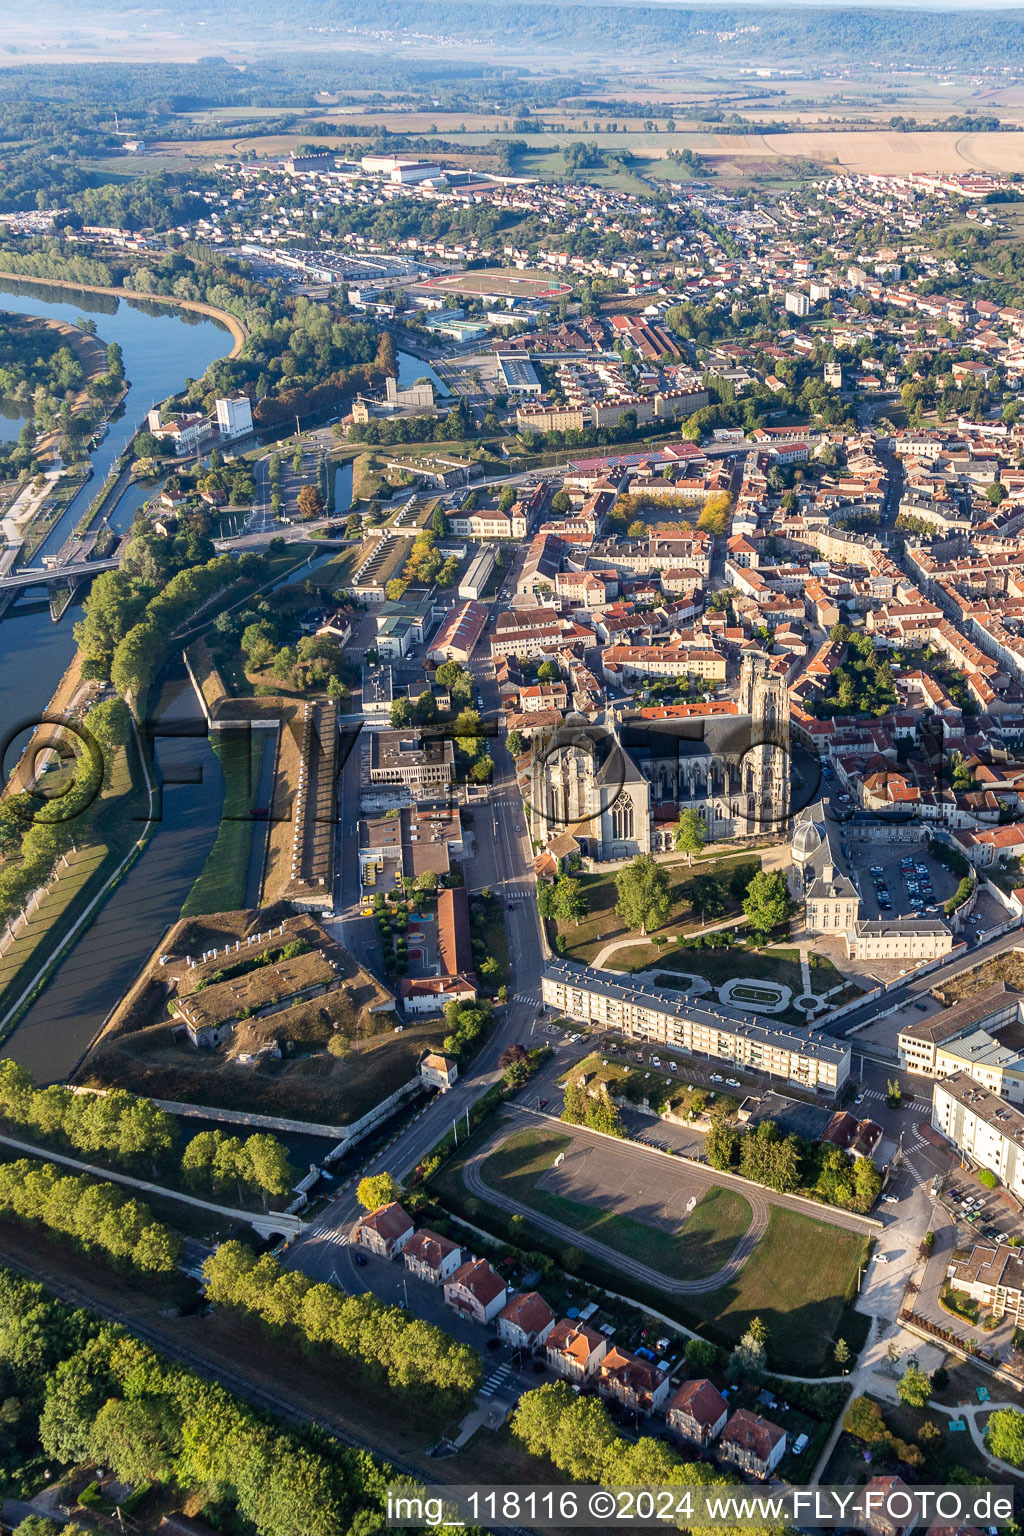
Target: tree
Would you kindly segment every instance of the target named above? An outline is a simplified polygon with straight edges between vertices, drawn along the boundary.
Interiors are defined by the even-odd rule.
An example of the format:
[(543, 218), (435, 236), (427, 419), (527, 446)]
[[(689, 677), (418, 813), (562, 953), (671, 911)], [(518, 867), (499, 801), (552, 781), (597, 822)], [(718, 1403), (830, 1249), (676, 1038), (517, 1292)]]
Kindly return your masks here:
[(618, 873), (615, 880), (617, 896), (616, 913), (628, 927), (646, 935), (648, 929), (661, 927), (667, 920), (671, 909), (671, 900), (666, 873), (650, 854), (641, 854)]
[(692, 1338), (687, 1341), (685, 1348), (685, 1358), (688, 1369), (694, 1375), (712, 1370), (718, 1359), (719, 1352), (717, 1347), (707, 1339)]
[(1007, 1408), (994, 1411), (987, 1421), (985, 1432), (988, 1448), (992, 1455), (1015, 1466), (1024, 1466), (1024, 1413), (1014, 1409)]
[(719, 879), (713, 874), (703, 873), (695, 877), (689, 884), (688, 892), (693, 910), (700, 913), (702, 922), (721, 916), (725, 908), (725, 900)]
[(413, 715), (413, 707), (409, 699), (404, 696), (399, 696), (393, 700), (390, 713), (390, 723), (393, 728), (400, 729), (405, 727), (412, 723)]
[(698, 811), (692, 807), (681, 811), (674, 829), (674, 841), (676, 849), (687, 854), (688, 864), (692, 866), (694, 855), (702, 851), (707, 840), (707, 829), (705, 821)]
[(292, 1188), (295, 1175), (284, 1146), (275, 1136), (264, 1133), (257, 1133), (246, 1138), (244, 1149), (249, 1168), (249, 1181), (268, 1196), (283, 1196)]
[(558, 666), (552, 661), (546, 660), (538, 666), (537, 677), (538, 681), (542, 683), (559, 681), (561, 676)]
[(708, 496), (697, 522), (697, 527), (713, 535), (723, 535), (726, 531), (731, 508), (731, 498), (727, 492), (718, 492)]
[(483, 751), (484, 743), (481, 717), (475, 708), (468, 707), (461, 710), (457, 716), (453, 728), (455, 743), (459, 750), (471, 758), (475, 758)]
[(886, 1101), (889, 1108), (898, 1108), (902, 1101), (902, 1087), (898, 1079), (887, 1080)]
[(909, 1364), (897, 1387), (897, 1395), (901, 1401), (915, 1408), (924, 1408), (931, 1398), (932, 1385), (929, 1377), (914, 1364)]
[(372, 1211), (398, 1200), (401, 1192), (400, 1187), (390, 1174), (384, 1173), (363, 1178), (357, 1187), (356, 1195), (358, 1203), (367, 1211)]
[(736, 1383), (742, 1380), (755, 1385), (763, 1379), (767, 1368), (767, 1353), (763, 1342), (754, 1335), (752, 1329), (748, 1329), (730, 1355), (726, 1368), (726, 1377), (729, 1382)]
[(473, 685), (472, 675), (458, 661), (449, 661), (441, 664), (436, 670), (435, 679), (438, 686), (449, 691), (453, 703), (466, 702), (472, 697)]
[(879, 1195), (882, 1184), (882, 1175), (871, 1158), (863, 1157), (856, 1161), (853, 1172), (853, 1184), (858, 1205), (864, 1210), (869, 1210)]
[(754, 875), (748, 886), (743, 901), (743, 909), (753, 932), (763, 941), (774, 930), (788, 921), (792, 908), (785, 875), (781, 871), (769, 872), (761, 871)]
[(299, 513), (303, 520), (309, 521), (322, 516), (324, 511), (324, 503), (322, 495), (317, 486), (305, 485), (300, 488), (297, 499)]
[(845, 1374), (851, 1358), (851, 1351), (845, 1339), (839, 1337), (836, 1341), (833, 1351), (834, 1358), (836, 1363)]
[(506, 747), (511, 756), (518, 757), (522, 755), (526, 747), (526, 740), (518, 730), (511, 730), (506, 737)]
[(431, 518), (430, 526), (432, 530), (440, 539), (447, 535), (448, 529), (447, 519), (443, 509), (439, 503), (434, 509)]
[(113, 1469), (119, 1479), (135, 1485), (152, 1481), (166, 1482), (171, 1478), (180, 1442), (180, 1422), (168, 1397), (146, 1394), (129, 1400), (111, 1399), (100, 1409), (88, 1437), (88, 1450), (92, 1459)]
[(589, 901), (581, 881), (562, 874), (556, 883), (554, 890), (553, 914), (559, 919), (565, 922), (571, 922), (578, 926), (580, 921), (589, 914)]
[(728, 1169), (735, 1162), (740, 1142), (738, 1133), (720, 1121), (715, 1120), (706, 1134), (704, 1151), (709, 1165), (721, 1171)]

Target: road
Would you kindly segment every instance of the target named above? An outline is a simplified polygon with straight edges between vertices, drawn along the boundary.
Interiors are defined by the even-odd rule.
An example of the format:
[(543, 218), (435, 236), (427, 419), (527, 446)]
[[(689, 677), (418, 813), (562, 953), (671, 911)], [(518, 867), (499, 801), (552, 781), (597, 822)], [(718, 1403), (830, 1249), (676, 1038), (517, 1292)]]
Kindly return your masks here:
[(846, 1038), (859, 1026), (876, 1020), (883, 1009), (894, 1008), (928, 995), (932, 989), (965, 971), (970, 970), (1006, 951), (1024, 945), (1024, 936), (1018, 927), (985, 943), (970, 947), (966, 954), (918, 979), (912, 979), (888, 991), (882, 1000), (876, 999), (832, 1022), (826, 1021), (819, 1026), (823, 1033), (839, 1038)]
[[(424, 1115), (410, 1125), (395, 1144), (381, 1151), (366, 1171), (391, 1173), (398, 1181), (407, 1177), (443, 1136), (501, 1076), (497, 1059), (508, 1044), (528, 1040), (540, 1006), (540, 986), (544, 951), (539, 917), (533, 894), (530, 846), (512, 760), (500, 736), (489, 742), (494, 762), (494, 780), (488, 802), (475, 802), (472, 826), (474, 853), (463, 865), (468, 888), (489, 887), (502, 895), (510, 966), (509, 1005), (498, 1009), (498, 1023), (489, 1040), (451, 1090), (433, 1101)], [(356, 856), (360, 746), (358, 739), (341, 775), (339, 801), (337, 920), (342, 942), (361, 957), (372, 940), (372, 920), (358, 917), (358, 860)], [(341, 1241), (361, 1214), (353, 1190), (344, 1191), (288, 1251), (285, 1262), (317, 1278), (328, 1279), (336, 1268)], [(497, 686), (489, 660), (482, 660), (474, 666), (475, 684), (487, 712), (497, 709)]]

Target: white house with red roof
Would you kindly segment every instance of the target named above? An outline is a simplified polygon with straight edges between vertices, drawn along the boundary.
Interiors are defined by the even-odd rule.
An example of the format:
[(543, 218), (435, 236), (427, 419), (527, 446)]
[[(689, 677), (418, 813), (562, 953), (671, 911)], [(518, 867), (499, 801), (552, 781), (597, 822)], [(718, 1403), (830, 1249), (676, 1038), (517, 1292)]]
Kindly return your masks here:
[(498, 1333), (502, 1340), (516, 1349), (531, 1351), (544, 1344), (555, 1325), (556, 1315), (544, 1299), (536, 1291), (517, 1295), (507, 1302), (498, 1315), (497, 1326)]
[(487, 1261), (480, 1259), (470, 1259), (462, 1264), (444, 1284), (444, 1298), (447, 1305), (482, 1324), (489, 1322), (500, 1312), (506, 1301), (507, 1291), (505, 1283)]
[(390, 1260), (401, 1253), (413, 1235), (414, 1225), (408, 1214), (398, 1202), (392, 1202), (371, 1212), (360, 1221), (357, 1234), (359, 1244), (382, 1257)]

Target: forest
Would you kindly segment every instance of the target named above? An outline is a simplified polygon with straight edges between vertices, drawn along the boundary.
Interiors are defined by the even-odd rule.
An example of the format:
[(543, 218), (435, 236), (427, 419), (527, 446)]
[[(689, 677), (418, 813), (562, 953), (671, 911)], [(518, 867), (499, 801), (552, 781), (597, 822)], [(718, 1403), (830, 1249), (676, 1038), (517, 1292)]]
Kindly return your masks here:
[[(391, 1470), (362, 1450), (350, 1449), (315, 1426), (290, 1426), (170, 1360), (123, 1329), (57, 1300), (41, 1286), (0, 1268), (0, 1383), (3, 1393), (0, 1458), (5, 1483), (30, 1494), (56, 1471), (58, 1479), (92, 1462), (135, 1489), (129, 1515), (142, 1506), (186, 1507), (231, 1536), (370, 1536), (385, 1529), (384, 1498)], [(81, 1475), (68, 1481), (82, 1489)]]
[[(711, 23), (707, 5), (598, 5), (589, 0), (528, 0), (521, 5), (499, 0), (484, 9), (466, 0), (390, 0), (387, 25), (396, 32), (495, 41), (505, 46), (512, 37), (520, 47), (531, 39), (547, 48), (586, 37), (588, 55), (603, 45), (614, 50), (652, 48), (686, 49), (691, 55), (748, 58), (751, 28), (757, 27), (757, 59), (837, 57), (847, 64), (883, 58), (912, 64), (985, 63), (1016, 56), (1024, 45), (1024, 19), (1020, 11), (916, 10), (878, 7), (733, 5), (715, 6)], [(233, 37), (241, 27), (264, 39), (285, 31), (292, 40), (333, 30), (371, 31), (379, 21), (355, 0), (290, 0), (287, 5), (259, 0), (239, 0), (230, 13)], [(176, 0), (163, 15), (185, 31), (196, 19), (210, 20), (209, 12), (195, 0)], [(94, 17), (116, 17), (134, 9), (134, 0), (93, 0), (85, 7)], [(42, 12), (66, 14), (65, 6), (43, 0)], [(319, 62), (320, 78), (334, 62), (321, 54)], [(212, 45), (218, 37), (216, 25), (211, 23), (207, 34)], [(337, 74), (347, 71), (344, 56), (338, 56)]]

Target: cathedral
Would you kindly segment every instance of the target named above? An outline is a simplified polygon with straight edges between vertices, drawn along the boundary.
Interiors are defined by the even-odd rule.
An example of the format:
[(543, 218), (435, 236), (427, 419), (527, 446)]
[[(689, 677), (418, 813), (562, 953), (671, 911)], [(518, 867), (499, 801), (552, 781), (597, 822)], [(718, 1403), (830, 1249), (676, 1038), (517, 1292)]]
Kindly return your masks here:
[(666, 720), (649, 720), (640, 715), (617, 717), (595, 724), (565, 722), (548, 742), (537, 744), (522, 783), (533, 841), (544, 848), (568, 835), (583, 856), (596, 861), (627, 859), (641, 853), (667, 851), (674, 847), (674, 825), (681, 811), (694, 807), (705, 821), (709, 841), (787, 829), (790, 811), (789, 700), (785, 680), (771, 674), (767, 656), (753, 655), (742, 661), (738, 698), (731, 710)]

